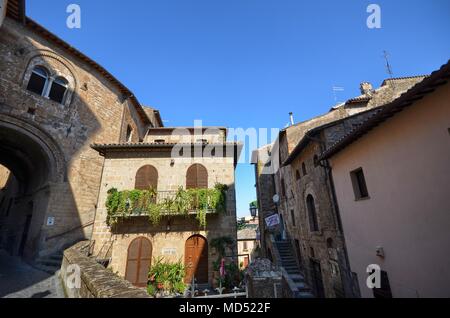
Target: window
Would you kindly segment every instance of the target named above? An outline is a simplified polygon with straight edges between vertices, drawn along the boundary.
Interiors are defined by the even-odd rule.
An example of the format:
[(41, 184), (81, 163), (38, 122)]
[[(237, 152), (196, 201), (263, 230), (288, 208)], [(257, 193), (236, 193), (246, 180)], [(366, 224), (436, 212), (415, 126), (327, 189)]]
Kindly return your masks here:
[(207, 170), (203, 165), (199, 164), (192, 164), (188, 169), (186, 175), (186, 189), (208, 188), (208, 174)]
[(318, 156), (316, 155), (314, 155), (313, 159), (314, 167), (317, 167), (319, 164)]
[(156, 168), (150, 165), (145, 165), (138, 170), (136, 174), (135, 183), (135, 189), (140, 190), (147, 190), (152, 189), (156, 190), (158, 185), (158, 172)]
[(29, 81), (27, 85), (27, 90), (48, 98), (58, 103), (63, 104), (65, 100), (67, 94), (68, 86), (68, 82), (65, 78), (61, 77), (51, 78), (48, 71), (44, 67), (40, 66), (36, 66), (31, 73)]
[(301, 179), (300, 172), (299, 170), (296, 170), (296, 180), (299, 181)]
[(294, 210), (290, 210), (291, 215), (292, 225), (294, 227), (296, 226), (295, 217)]
[(295, 244), (297, 255), (298, 260), (300, 267), (303, 267), (302, 260), (302, 254), (299, 240), (297, 239), (295, 239)]
[(302, 172), (304, 176), (307, 175), (307, 172), (305, 163), (303, 161), (302, 166)]
[(42, 96), (46, 95), (45, 94), (46, 89), (48, 81), (48, 72), (42, 67), (38, 66), (34, 68), (32, 72), (27, 86), (27, 90), (28, 90)]
[(319, 227), (318, 222), (316, 211), (314, 197), (313, 199), (312, 195), (308, 195), (306, 201), (308, 214), (310, 227), (310, 231), (313, 232), (319, 231)]
[(58, 77), (52, 82), (50, 90), (48, 95), (49, 99), (61, 104), (65, 101), (64, 100), (68, 86), (68, 81), (61, 77)]
[(127, 125), (126, 138), (126, 142), (131, 142), (132, 140), (132, 136), (133, 130), (131, 126), (129, 125)]
[(355, 170), (350, 173), (351, 177), (351, 179), (356, 200), (368, 198), (369, 197), (365, 179), (364, 174), (362, 168), (360, 168)]
[(243, 241), (243, 251), (248, 251), (248, 245), (247, 241)]
[(283, 197), (286, 196), (286, 189), (284, 179), (281, 179), (281, 193)]
[[(393, 298), (392, 294), (389, 281), (387, 272), (382, 270), (380, 272), (380, 279), (381, 277), (380, 284), (380, 288), (373, 288), (373, 294), (375, 298)], [(372, 273), (370, 274), (373, 274), (373, 270)]]
[(163, 143), (167, 142), (163, 139), (157, 139), (153, 141), (156, 143)]

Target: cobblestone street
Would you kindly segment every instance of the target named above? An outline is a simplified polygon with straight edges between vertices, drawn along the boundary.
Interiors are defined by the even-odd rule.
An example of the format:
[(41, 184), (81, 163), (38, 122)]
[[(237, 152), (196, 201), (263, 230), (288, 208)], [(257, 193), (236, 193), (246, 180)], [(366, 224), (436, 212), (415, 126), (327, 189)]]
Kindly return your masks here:
[(11, 257), (4, 251), (0, 249), (0, 297), (7, 298), (64, 298), (64, 293), (57, 274), (52, 275), (36, 269), (25, 263), (18, 257)]

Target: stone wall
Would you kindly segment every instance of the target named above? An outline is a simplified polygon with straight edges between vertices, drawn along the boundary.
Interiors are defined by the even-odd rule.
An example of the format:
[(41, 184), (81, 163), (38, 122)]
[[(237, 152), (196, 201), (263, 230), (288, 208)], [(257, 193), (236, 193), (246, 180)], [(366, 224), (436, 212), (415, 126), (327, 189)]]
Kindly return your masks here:
[[(89, 146), (93, 143), (117, 143), (125, 140), (126, 128), (129, 124), (135, 132), (132, 141), (142, 140), (147, 129), (146, 121), (137, 112), (138, 106), (126, 97), (116, 83), (108, 79), (90, 64), (74, 56), (36, 30), (6, 17), (0, 33), (0, 128), (7, 138), (5, 149), (16, 149), (25, 153), (28, 158), (22, 158), (22, 165), (15, 164), (19, 161), (13, 159), (14, 151), (0, 149), (0, 162), (8, 165), (24, 187), (24, 193), (18, 194), (33, 205), (31, 228), (25, 248), (25, 254), (30, 258), (49, 254), (73, 242), (91, 236), (103, 164), (103, 158)], [(44, 66), (52, 77), (63, 76), (69, 83), (65, 101), (61, 104), (27, 90), (28, 81), (35, 66)], [(20, 230), (13, 239), (18, 246), (22, 234)], [(50, 216), (54, 220), (53, 224), (47, 226), (47, 220)], [(12, 207), (18, 213), (24, 213), (20, 207)], [(31, 165), (26, 172), (20, 171)], [(33, 197), (24, 195), (33, 192)]]
[[(63, 286), (67, 297), (72, 298), (148, 298), (149, 296), (145, 290), (132, 286), (130, 283), (119, 277), (111, 271), (106, 269), (92, 258), (88, 257), (87, 254), (89, 247), (89, 242), (80, 242), (72, 247), (64, 251), (64, 255), (60, 273)], [(78, 281), (73, 276), (76, 272), (75, 268), (79, 268), (80, 278), (78, 287), (75, 283)]]
[[(95, 242), (94, 255), (101, 254), (103, 247), (112, 245), (112, 258), (111, 269), (125, 277), (128, 247), (135, 238), (143, 236), (149, 239), (152, 245), (152, 258), (162, 256), (172, 261), (184, 261), (185, 243), (188, 238), (196, 233), (204, 236), (210, 243), (212, 239), (225, 236), (230, 237), (236, 242), (237, 238), (236, 221), (236, 201), (234, 178), (234, 158), (230, 157), (218, 158), (211, 157), (197, 158), (175, 158), (173, 165), (170, 150), (164, 151), (146, 152), (140, 151), (113, 153), (106, 154), (104, 169), (101, 185), (95, 222), (95, 226), (92, 238)], [(208, 172), (208, 185), (211, 189), (217, 183), (226, 184), (229, 188), (227, 194), (227, 209), (226, 213), (208, 215), (206, 228), (200, 227), (194, 216), (185, 217), (181, 216), (164, 217), (157, 226), (151, 224), (147, 217), (135, 217), (121, 222), (112, 228), (106, 224), (107, 212), (105, 205), (108, 190), (116, 187), (119, 191), (134, 189), (136, 172), (144, 165), (152, 165), (158, 170), (158, 192), (175, 191), (181, 187), (186, 188), (186, 171), (194, 162), (204, 165)], [(209, 282), (212, 286), (215, 282), (213, 274), (213, 262), (217, 260), (218, 255), (213, 248), (208, 248), (208, 261)], [(234, 246), (233, 250), (229, 251), (229, 255), (237, 256), (237, 247)], [(171, 250), (172, 255), (166, 255), (167, 248)], [(166, 230), (169, 223), (171, 230)], [(237, 257), (234, 257), (233, 261), (237, 262)]]

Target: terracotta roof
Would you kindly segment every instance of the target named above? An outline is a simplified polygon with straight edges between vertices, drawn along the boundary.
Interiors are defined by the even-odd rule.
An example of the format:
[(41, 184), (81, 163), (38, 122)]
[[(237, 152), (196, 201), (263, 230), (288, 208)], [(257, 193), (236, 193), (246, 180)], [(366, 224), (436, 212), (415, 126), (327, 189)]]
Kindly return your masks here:
[(246, 227), (240, 230), (238, 230), (237, 235), (237, 239), (240, 240), (256, 240), (257, 236), (256, 230), (257, 228), (257, 226), (246, 226)]
[(137, 99), (131, 91), (104, 68), (100, 65), (72, 46), (49, 31), (36, 22), (25, 16), (25, 0), (9, 0), (7, 3), (7, 13), (8, 17), (20, 22), (44, 38), (58, 46), (68, 53), (74, 56), (84, 62), (97, 71), (104, 77), (119, 89), (119, 90), (126, 98), (130, 98), (137, 111), (141, 118), (146, 124), (150, 124), (150, 120)]
[(447, 63), (410, 89), (395, 100), (383, 107), (377, 112), (368, 118), (359, 125), (354, 128), (349, 133), (345, 135), (320, 156), (319, 160), (327, 159), (355, 141), (372, 129), (396, 114), (405, 108), (412, 105), (416, 101), (421, 99), (426, 95), (434, 91), (437, 87), (447, 83), (450, 78), (450, 59)]

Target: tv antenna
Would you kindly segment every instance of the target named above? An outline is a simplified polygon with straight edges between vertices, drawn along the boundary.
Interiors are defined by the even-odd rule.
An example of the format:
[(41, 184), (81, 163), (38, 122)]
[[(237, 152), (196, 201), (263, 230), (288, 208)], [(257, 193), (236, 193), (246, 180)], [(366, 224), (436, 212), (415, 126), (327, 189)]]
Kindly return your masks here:
[(386, 62), (386, 70), (392, 80), (393, 77), (393, 73), (392, 68), (389, 62), (389, 55), (387, 51), (383, 51), (383, 55)]

